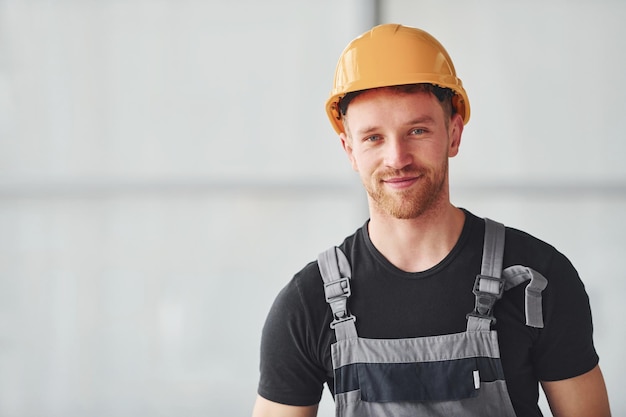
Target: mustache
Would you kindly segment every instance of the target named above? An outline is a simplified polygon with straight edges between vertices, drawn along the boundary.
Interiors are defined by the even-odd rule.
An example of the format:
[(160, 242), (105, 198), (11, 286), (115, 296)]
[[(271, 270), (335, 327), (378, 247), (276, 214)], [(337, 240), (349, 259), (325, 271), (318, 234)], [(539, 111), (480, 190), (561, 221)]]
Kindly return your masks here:
[(376, 175), (377, 178), (384, 180), (391, 178), (404, 177), (419, 176), (424, 174), (424, 170), (420, 169), (416, 166), (410, 165), (412, 166), (407, 166), (400, 169), (386, 169), (379, 171)]

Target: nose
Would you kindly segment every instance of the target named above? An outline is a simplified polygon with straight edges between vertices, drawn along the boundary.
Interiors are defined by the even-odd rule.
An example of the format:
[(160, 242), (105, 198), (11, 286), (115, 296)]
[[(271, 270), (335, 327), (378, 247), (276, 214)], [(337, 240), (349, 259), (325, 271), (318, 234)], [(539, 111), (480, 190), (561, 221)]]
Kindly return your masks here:
[(384, 162), (387, 167), (395, 169), (401, 169), (409, 165), (413, 162), (413, 158), (406, 142), (399, 138), (387, 139), (384, 148)]

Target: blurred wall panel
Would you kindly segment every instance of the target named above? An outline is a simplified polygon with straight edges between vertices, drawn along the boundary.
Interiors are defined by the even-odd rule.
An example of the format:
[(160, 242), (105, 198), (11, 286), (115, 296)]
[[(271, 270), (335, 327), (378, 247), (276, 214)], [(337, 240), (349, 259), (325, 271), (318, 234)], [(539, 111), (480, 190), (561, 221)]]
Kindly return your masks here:
[(274, 296), (293, 274), (329, 245), (336, 244), (366, 220), (363, 198), (323, 109), (337, 58), (347, 41), (370, 25), (358, 2), (220, 1), (21, 1), (0, 1), (0, 415), (4, 417), (47, 416), (215, 416), (250, 415), (258, 377), (258, 347), (262, 324)]

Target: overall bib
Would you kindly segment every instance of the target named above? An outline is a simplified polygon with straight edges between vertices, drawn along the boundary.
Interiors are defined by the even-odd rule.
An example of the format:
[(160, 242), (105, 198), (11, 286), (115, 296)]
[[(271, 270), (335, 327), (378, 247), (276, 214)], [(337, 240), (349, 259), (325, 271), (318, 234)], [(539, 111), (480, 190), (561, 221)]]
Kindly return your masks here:
[(326, 299), (332, 309), (334, 320), (330, 325), (335, 332), (337, 341), (330, 347), (334, 373), (336, 417), (392, 416), (397, 417), (435, 416), (448, 417), (516, 417), (509, 397), (502, 367), (496, 331), (491, 330), (494, 303), (502, 296), (503, 291), (530, 279), (526, 289), (526, 324), (533, 327), (543, 327), (541, 293), (547, 284), (546, 279), (536, 271), (519, 265), (502, 270), (505, 228), (502, 224), (486, 219), (486, 223), (481, 272), (476, 278), (473, 291), (476, 297), (475, 310), (467, 315), (467, 330), (461, 333), (404, 339), (367, 339), (358, 337), (355, 324), (356, 318), (349, 313), (347, 301), (350, 296), (351, 267), (342, 251), (334, 247), (319, 255), (318, 261), (325, 288)]

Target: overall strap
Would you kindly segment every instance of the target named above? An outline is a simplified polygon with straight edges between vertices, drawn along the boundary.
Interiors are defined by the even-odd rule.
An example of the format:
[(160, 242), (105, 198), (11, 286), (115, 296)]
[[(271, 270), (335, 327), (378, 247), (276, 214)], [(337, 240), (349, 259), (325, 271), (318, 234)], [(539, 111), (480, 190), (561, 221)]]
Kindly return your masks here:
[(537, 328), (544, 328), (542, 305), (542, 291), (546, 288), (548, 281), (542, 274), (528, 267), (519, 265), (515, 265), (507, 268), (502, 272), (503, 277), (506, 281), (505, 290), (516, 286), (526, 281), (530, 280), (525, 290), (525, 307), (526, 325)]
[(333, 320), (329, 326), (335, 331), (337, 341), (357, 337), (355, 324), (356, 318), (349, 313), (347, 302), (351, 292), (350, 286), (351, 270), (350, 265), (345, 255), (339, 248), (332, 247), (318, 255), (318, 264), (323, 281), (326, 300), (332, 310)]
[(475, 295), (475, 310), (467, 315), (467, 331), (479, 331), (490, 330), (491, 325), (495, 320), (493, 313), (493, 307), (496, 301), (501, 298), (504, 290), (505, 283), (505, 279), (501, 278), (502, 272), (503, 259), (505, 239), (505, 229), (504, 225), (489, 219), (485, 218), (485, 233), (481, 268), (481, 272), (476, 278), (474, 285), (473, 292)]

